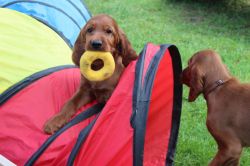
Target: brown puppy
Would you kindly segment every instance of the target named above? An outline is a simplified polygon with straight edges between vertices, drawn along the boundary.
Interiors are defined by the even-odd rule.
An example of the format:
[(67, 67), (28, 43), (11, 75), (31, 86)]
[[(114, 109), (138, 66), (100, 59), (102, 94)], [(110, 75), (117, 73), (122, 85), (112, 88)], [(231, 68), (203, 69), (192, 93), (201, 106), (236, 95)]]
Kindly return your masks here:
[[(81, 107), (86, 104), (94, 100), (100, 103), (106, 103), (110, 97), (117, 84), (124, 69), (131, 61), (137, 59), (137, 55), (131, 45), (126, 36), (123, 32), (118, 26), (114, 19), (107, 15), (102, 14), (94, 17), (90, 19), (81, 31), (75, 43), (72, 56), (73, 62), (79, 67), (79, 62), (82, 55), (86, 50), (99, 51), (104, 51), (111, 52), (114, 58), (115, 62), (115, 71), (113, 75), (109, 78), (103, 81), (97, 82), (91, 82), (82, 76), (81, 77), (80, 87), (70, 100), (64, 105), (61, 111), (53, 117), (47, 121), (44, 127), (44, 131), (49, 134), (53, 134), (55, 132), (68, 122), (71, 118), (77, 111)], [(92, 65), (92, 69), (97, 70), (103, 66), (103, 62), (99, 60), (95, 60)]]
[(220, 56), (212, 50), (205, 50), (195, 53), (188, 63), (188, 67), (183, 71), (182, 78), (183, 83), (187, 85), (190, 89), (188, 100), (192, 103), (202, 92), (207, 103), (208, 111), (206, 124), (209, 131), (216, 141), (218, 145), (218, 151), (216, 155), (209, 165), (212, 166), (235, 166), (239, 165), (239, 161), (243, 146), (244, 147), (249, 147), (250, 145), (250, 84), (241, 84), (237, 79), (232, 77), (226, 67), (222, 62)]

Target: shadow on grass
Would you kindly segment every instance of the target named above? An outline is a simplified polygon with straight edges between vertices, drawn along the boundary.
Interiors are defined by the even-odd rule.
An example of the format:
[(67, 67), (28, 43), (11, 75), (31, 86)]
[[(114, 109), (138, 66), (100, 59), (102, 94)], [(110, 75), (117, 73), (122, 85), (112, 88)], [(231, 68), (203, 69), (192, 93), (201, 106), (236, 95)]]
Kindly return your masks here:
[(240, 4), (235, 2), (230, 4), (229, 3), (212, 1), (208, 2), (204, 0), (165, 0), (166, 3), (172, 3), (170, 4), (181, 6), (183, 10), (181, 14), (185, 21), (194, 24), (204, 23), (210, 28), (216, 31), (223, 31), (223, 34), (230, 35), (240, 35), (244, 37), (250, 43), (250, 2), (244, 4), (242, 3)]

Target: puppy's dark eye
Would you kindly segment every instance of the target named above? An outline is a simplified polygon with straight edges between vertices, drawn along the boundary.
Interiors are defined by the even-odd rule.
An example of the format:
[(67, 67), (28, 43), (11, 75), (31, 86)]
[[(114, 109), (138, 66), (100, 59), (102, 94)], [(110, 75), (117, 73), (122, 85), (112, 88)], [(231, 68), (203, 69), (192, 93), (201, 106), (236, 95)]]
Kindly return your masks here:
[(112, 34), (114, 32), (110, 29), (107, 29), (106, 32), (108, 34)]
[(87, 27), (87, 33), (91, 33), (95, 30), (94, 29), (93, 27), (89, 27), (88, 29)]

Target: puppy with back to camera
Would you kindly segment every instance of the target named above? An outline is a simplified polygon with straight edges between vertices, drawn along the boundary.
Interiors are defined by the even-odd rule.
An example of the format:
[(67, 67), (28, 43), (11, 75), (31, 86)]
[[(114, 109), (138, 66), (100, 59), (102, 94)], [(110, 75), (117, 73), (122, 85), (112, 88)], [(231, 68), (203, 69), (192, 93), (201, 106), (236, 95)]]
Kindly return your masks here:
[(218, 146), (218, 151), (214, 158), (210, 163), (209, 166), (235, 166), (239, 165), (239, 161), (243, 146), (244, 147), (249, 147), (250, 145), (250, 84), (244, 84), (230, 74), (227, 68), (223, 63), (219, 55), (214, 50), (203, 50), (194, 54), (188, 62), (188, 66), (184, 70), (182, 74), (182, 82), (189, 87), (189, 94), (188, 101), (191, 102), (195, 101), (200, 94), (203, 94), (207, 104), (207, 117), (206, 124), (209, 131), (216, 141)]

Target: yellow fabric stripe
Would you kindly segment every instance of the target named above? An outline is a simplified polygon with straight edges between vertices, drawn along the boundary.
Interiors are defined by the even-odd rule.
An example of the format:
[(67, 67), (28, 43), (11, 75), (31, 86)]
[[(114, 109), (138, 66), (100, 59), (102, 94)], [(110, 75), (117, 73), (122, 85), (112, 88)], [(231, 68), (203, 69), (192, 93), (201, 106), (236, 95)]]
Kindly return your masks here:
[(7, 88), (21, 80), (26, 77), (34, 73), (50, 67), (67, 64), (72, 64), (71, 59), (71, 50), (61, 37), (55, 32), (50, 28), (31, 17), (19, 12), (10, 9), (0, 8), (0, 93), (7, 89)]

